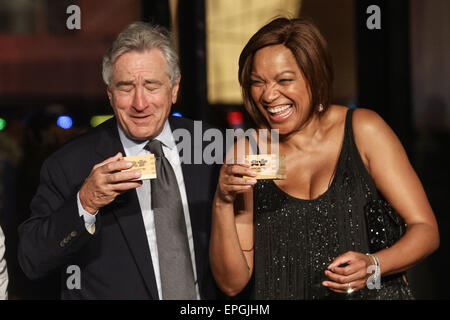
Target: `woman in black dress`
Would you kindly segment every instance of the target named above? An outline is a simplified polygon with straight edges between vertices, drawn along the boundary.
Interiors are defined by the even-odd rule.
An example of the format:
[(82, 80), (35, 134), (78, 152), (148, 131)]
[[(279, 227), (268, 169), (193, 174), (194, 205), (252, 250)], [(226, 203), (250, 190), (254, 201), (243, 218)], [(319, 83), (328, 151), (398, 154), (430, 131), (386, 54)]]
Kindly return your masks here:
[[(210, 256), (213, 273), (220, 288), (229, 296), (238, 295), (248, 284), (253, 297), (257, 299), (333, 299), (337, 298), (374, 299), (409, 299), (413, 298), (403, 273), (421, 261), (440, 246), (437, 223), (420, 181), (412, 167), (398, 138), (380, 116), (368, 109), (350, 110), (346, 107), (331, 104), (332, 69), (326, 43), (315, 26), (306, 20), (278, 18), (260, 29), (249, 41), (242, 52), (239, 61), (239, 78), (246, 108), (258, 128), (279, 129), (279, 153), (286, 155), (287, 180), (254, 180), (255, 174), (248, 164), (223, 164), (214, 201)], [(372, 201), (388, 201), (408, 226), (404, 235), (391, 246), (371, 251), (380, 231), (392, 232), (394, 230), (373, 230), (366, 217), (367, 205)], [(247, 142), (247, 153), (252, 153)]]

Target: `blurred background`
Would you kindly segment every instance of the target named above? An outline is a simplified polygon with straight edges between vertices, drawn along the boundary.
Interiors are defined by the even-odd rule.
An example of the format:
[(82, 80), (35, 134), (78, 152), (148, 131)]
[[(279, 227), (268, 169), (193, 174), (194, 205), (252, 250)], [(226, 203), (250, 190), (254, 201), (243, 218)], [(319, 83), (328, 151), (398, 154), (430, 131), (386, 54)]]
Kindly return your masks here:
[[(29, 204), (39, 182), (39, 172), (42, 161), (69, 139), (97, 125), (112, 115), (101, 76), (101, 58), (119, 32), (132, 21), (141, 20), (165, 25), (173, 31), (181, 60), (182, 83), (179, 102), (171, 110), (175, 115), (208, 122), (223, 128), (246, 128), (251, 124), (243, 109), (237, 75), (239, 53), (251, 35), (275, 16), (307, 16), (315, 22), (329, 43), (335, 69), (334, 102), (354, 108), (363, 107), (377, 111), (395, 131), (403, 143), (414, 167), (421, 179), (440, 225), (441, 243), (439, 250), (408, 273), (410, 282), (418, 299), (450, 299), (450, 267), (450, 218), (444, 206), (450, 195), (450, 139), (450, 60), (450, 2), (446, 0), (263, 0), (95, 0), (0, 0), (0, 223), (6, 234), (7, 260), (10, 278), (9, 299), (58, 299), (58, 274), (34, 283), (25, 278), (17, 263), (17, 226), (29, 216)], [(370, 5), (378, 5), (381, 15), (381, 29), (369, 29), (366, 23), (371, 14), (366, 11)], [(68, 26), (74, 12), (66, 9), (73, 4), (80, 8), (80, 28), (71, 30)]]

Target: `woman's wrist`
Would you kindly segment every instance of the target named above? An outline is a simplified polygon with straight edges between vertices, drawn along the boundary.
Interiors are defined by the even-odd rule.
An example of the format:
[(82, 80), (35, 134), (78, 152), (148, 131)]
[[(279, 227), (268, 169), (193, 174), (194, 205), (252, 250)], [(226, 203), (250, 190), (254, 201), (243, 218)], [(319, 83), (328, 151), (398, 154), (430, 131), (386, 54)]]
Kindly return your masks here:
[(369, 289), (374, 289), (372, 288), (380, 289), (381, 273), (380, 263), (378, 258), (375, 254), (366, 253), (367, 256), (371, 257), (373, 264), (370, 265), (367, 270), (367, 273), (373, 273), (369, 278), (367, 282), (367, 285)]
[(223, 208), (234, 208), (234, 201), (232, 200), (225, 199), (216, 194), (213, 203), (214, 208), (222, 209)]

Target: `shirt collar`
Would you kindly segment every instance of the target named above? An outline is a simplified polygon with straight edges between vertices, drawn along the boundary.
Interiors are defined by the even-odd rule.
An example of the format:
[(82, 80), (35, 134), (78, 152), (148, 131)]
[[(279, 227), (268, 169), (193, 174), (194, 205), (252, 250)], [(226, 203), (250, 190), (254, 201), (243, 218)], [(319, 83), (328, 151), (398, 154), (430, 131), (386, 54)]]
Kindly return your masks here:
[[(117, 123), (118, 129), (121, 142), (124, 148), (127, 155), (135, 155), (139, 154), (149, 141), (150, 140), (142, 141), (138, 141), (131, 139), (127, 136), (118, 122)], [(166, 118), (163, 128), (161, 132), (158, 136), (154, 138), (162, 143), (162, 144), (172, 150), (176, 146), (172, 132), (168, 121)]]

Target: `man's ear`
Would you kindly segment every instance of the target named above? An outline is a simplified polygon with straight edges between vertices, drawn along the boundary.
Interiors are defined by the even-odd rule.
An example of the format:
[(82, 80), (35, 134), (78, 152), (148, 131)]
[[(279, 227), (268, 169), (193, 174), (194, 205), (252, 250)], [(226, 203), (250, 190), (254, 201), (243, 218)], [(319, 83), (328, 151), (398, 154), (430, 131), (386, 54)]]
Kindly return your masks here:
[(178, 75), (178, 76), (172, 88), (172, 104), (175, 104), (177, 100), (179, 88), (180, 85), (181, 75)]
[(112, 98), (112, 93), (109, 87), (110, 86), (106, 86), (106, 91), (110, 102), (111, 104)]

